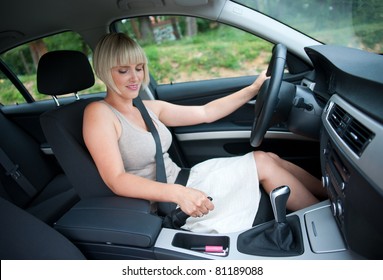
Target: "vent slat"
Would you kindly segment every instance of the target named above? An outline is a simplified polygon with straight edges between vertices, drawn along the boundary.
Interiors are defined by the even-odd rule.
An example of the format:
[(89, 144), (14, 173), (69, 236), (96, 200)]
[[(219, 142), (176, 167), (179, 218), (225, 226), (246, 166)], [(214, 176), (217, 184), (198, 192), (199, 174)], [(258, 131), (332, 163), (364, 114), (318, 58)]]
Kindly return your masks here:
[(363, 152), (374, 136), (374, 134), (366, 127), (350, 115), (342, 108), (335, 104), (332, 109), (328, 117), (328, 121), (340, 138), (342, 138), (352, 151), (356, 153), (359, 156), (361, 156)]

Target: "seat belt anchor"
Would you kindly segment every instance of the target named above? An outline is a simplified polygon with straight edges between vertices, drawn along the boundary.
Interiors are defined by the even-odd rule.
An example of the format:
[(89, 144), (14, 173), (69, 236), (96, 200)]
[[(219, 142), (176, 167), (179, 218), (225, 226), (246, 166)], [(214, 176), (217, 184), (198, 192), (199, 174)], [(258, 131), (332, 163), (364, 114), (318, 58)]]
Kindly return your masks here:
[(18, 180), (22, 175), (20, 171), (19, 172), (19, 167), (16, 163), (12, 169), (6, 172), (6, 175), (11, 176), (14, 180)]

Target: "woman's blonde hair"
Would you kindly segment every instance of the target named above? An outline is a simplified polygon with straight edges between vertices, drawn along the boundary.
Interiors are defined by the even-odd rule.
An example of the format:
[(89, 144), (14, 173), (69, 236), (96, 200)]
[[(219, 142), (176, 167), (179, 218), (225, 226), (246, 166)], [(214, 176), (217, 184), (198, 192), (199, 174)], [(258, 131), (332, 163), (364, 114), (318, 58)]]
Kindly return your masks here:
[(109, 88), (118, 93), (120, 93), (112, 78), (111, 71), (113, 67), (124, 65), (139, 64), (143, 64), (144, 78), (142, 82), (142, 86), (145, 87), (149, 84), (150, 79), (147, 65), (148, 61), (144, 50), (132, 39), (123, 33), (111, 33), (104, 36), (98, 43), (93, 54), (93, 65), (95, 73), (105, 84)]

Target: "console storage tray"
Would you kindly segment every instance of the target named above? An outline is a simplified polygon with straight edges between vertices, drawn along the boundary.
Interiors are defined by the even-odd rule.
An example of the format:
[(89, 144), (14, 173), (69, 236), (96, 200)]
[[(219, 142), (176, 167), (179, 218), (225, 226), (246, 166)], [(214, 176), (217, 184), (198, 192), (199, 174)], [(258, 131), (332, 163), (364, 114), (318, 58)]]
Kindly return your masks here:
[(198, 235), (182, 233), (177, 233), (174, 237), (172, 243), (173, 246), (194, 251), (203, 252), (205, 251), (201, 249), (207, 246), (215, 246), (222, 247), (224, 251), (222, 253), (218, 252), (204, 252), (206, 253), (221, 256), (227, 256), (229, 248), (229, 240), (230, 240), (228, 236), (220, 236)]

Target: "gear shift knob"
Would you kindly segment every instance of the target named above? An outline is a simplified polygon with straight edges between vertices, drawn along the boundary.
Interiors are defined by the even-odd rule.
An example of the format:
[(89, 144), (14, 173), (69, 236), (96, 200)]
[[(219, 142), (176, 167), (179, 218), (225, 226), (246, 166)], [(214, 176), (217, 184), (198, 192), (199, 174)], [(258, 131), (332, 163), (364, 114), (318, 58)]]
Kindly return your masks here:
[(271, 203), (275, 219), (277, 223), (285, 223), (287, 222), (286, 217), (286, 204), (290, 194), (290, 188), (287, 186), (280, 186), (271, 191), (270, 196)]

